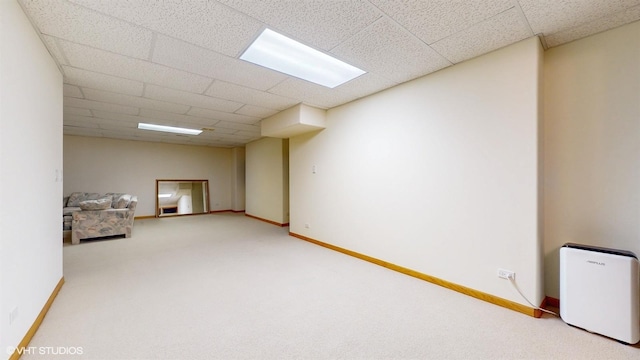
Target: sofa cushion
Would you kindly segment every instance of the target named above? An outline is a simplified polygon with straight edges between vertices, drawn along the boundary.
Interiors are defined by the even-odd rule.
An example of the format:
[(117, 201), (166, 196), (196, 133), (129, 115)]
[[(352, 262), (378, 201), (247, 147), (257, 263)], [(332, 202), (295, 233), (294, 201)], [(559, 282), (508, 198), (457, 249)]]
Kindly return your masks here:
[(86, 193), (85, 201), (86, 200), (95, 200), (100, 199), (106, 196), (99, 193)]
[[(113, 203), (112, 201), (112, 207), (116, 209), (125, 209), (129, 206), (131, 199), (131, 195), (127, 194), (123, 194), (116, 199), (114, 198)], [(114, 206), (113, 204), (114, 202), (115, 204)]]
[(114, 208), (116, 208), (119, 197), (125, 194), (123, 193), (113, 193), (110, 192), (105, 194), (106, 195), (111, 195), (112, 197), (112, 203), (111, 207)]
[(112, 200), (111, 196), (106, 196), (101, 198), (93, 200), (85, 200), (80, 202), (79, 205), (82, 210), (105, 210), (111, 208), (111, 204)]
[(82, 192), (73, 192), (69, 197), (67, 203), (67, 207), (78, 207), (80, 202), (85, 200), (85, 197), (86, 193)]
[(103, 196), (102, 195), (98, 193), (75, 192), (70, 195), (68, 200), (67, 203), (67, 207), (76, 207), (80, 206), (80, 202), (87, 200), (94, 200), (99, 199)]

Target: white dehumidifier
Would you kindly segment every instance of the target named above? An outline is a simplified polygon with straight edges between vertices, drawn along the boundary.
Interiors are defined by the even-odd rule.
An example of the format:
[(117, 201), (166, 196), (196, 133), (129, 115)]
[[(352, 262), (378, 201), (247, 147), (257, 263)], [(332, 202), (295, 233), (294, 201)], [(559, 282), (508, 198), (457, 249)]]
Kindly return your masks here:
[(567, 243), (560, 248), (560, 316), (568, 324), (630, 344), (634, 344), (640, 341), (640, 301), (639, 262), (637, 256), (632, 252), (577, 244)]

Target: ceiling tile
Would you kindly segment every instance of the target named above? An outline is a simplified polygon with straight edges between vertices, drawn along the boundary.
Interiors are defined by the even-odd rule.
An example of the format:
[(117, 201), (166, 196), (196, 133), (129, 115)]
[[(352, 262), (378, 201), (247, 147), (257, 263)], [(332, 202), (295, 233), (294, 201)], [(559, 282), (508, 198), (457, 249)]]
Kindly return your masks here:
[(251, 105), (245, 105), (238, 110), (234, 112), (238, 114), (251, 116), (259, 118), (265, 118), (275, 114), (280, 111), (276, 110), (262, 107)]
[(640, 4), (640, 0), (611, 0), (601, 1), (567, 0), (562, 1), (552, 0), (519, 0), (523, 12), (528, 20), (531, 27), (536, 34), (541, 33), (545, 35), (552, 34), (566, 29), (575, 27), (611, 14), (617, 13), (626, 9)]
[(219, 140), (235, 142), (242, 143), (246, 143), (252, 141), (252, 140), (260, 138), (260, 135), (248, 136), (244, 135), (232, 134), (226, 135), (228, 134), (223, 134), (218, 137)]
[(72, 107), (88, 109), (95, 110), (100, 110), (120, 113), (134, 115), (138, 113), (139, 109), (136, 107), (112, 104), (102, 102), (83, 99), (74, 98), (70, 97), (64, 97), (63, 103), (65, 107)]
[(207, 140), (209, 141), (217, 139), (219, 136), (216, 135), (216, 131), (214, 130), (204, 130), (204, 131), (195, 137), (194, 139), (203, 140)]
[(546, 43), (548, 47), (553, 47), (594, 34), (610, 29), (614, 28), (636, 21), (640, 19), (640, 5), (639, 5), (611, 15), (606, 16), (584, 24), (545, 36)]
[(202, 93), (210, 84), (212, 80), (202, 76), (171, 68), (139, 59), (135, 59), (93, 48), (60, 40), (59, 43), (71, 66), (123, 78), (149, 83), (196, 93)]
[[(18, 0), (45, 45), (62, 70), (64, 79), (64, 133), (148, 141), (221, 146), (239, 146), (260, 137), (260, 120), (302, 102), (321, 108), (332, 108), (516, 42), (540, 32), (548, 46), (555, 46), (640, 19), (640, 0), (301, 0), (108, 0)], [(340, 86), (330, 89), (240, 60), (238, 56), (266, 26), (361, 68), (367, 73)], [(214, 130), (197, 137), (176, 136), (135, 129), (140, 121)]]
[(437, 42), (431, 45), (435, 50), (454, 63), (458, 63), (478, 56), (527, 38), (533, 36), (516, 8), (513, 8), (472, 27)]
[(63, 53), (59, 48), (57, 44), (57, 40), (53, 37), (45, 35), (41, 35), (45, 45), (53, 57), (57, 62), (59, 64), (67, 64), (67, 62), (63, 54)]
[(159, 35), (157, 39), (152, 58), (153, 62), (160, 64), (213, 78), (262, 90), (268, 89), (284, 80), (287, 76), (278, 72), (241, 60), (223, 55), (170, 37)]
[(100, 131), (97, 127), (93, 128), (88, 128), (81, 126), (77, 126), (73, 124), (63, 124), (63, 133), (66, 135), (87, 136), (90, 137), (101, 137), (102, 135)]
[(143, 97), (164, 101), (183, 104), (203, 108), (228, 112), (233, 112), (239, 109), (244, 104), (228, 100), (197, 94), (151, 85), (146, 85)]
[(173, 134), (154, 131), (144, 130), (138, 129), (134, 129), (127, 132), (122, 131), (108, 130), (101, 130), (104, 137), (127, 139), (134, 140), (138, 140), (156, 142), (164, 141), (167, 139), (176, 139), (176, 141), (180, 141), (180, 138), (177, 137), (178, 134)]
[(356, 98), (356, 96), (341, 92), (338, 88), (332, 89), (319, 85), (295, 78), (291, 78), (269, 90), (269, 92), (288, 97), (300, 99), (306, 104), (321, 108), (329, 108), (343, 104)]
[(216, 80), (206, 92), (207, 95), (246, 103), (252, 105), (279, 110), (284, 110), (300, 102), (294, 98), (280, 96), (266, 92), (256, 90), (251, 88)]
[(89, 128), (99, 128), (97, 119), (90, 117), (72, 115), (70, 116), (65, 116), (63, 121), (63, 125), (68, 126), (82, 127)]
[(63, 109), (64, 116), (70, 115), (89, 116), (87, 117), (93, 116), (92, 112), (88, 109), (80, 108), (65, 106)]
[(96, 89), (103, 90), (137, 96), (142, 96), (143, 88), (143, 83), (141, 82), (98, 73), (91, 71), (76, 68), (68, 66), (62, 66), (65, 76), (64, 81), (69, 84)]
[(99, 1), (91, 0), (70, 0), (101, 12), (185, 41), (234, 57), (250, 42), (262, 26), (259, 22), (226, 6), (214, 1), (168, 1), (138, 0), (134, 1), (122, 0)]
[(218, 145), (219, 144), (213, 145), (212, 146), (212, 141), (208, 139), (201, 138), (200, 136), (196, 136), (198, 137), (188, 139), (188, 143), (179, 143), (181, 144), (193, 146), (207, 146), (212, 147), (210, 146), (221, 147), (225, 147), (226, 149), (226, 146)]
[(216, 135), (216, 131), (203, 131), (202, 133), (197, 136), (191, 138), (191, 141), (195, 143), (211, 143), (212, 141), (216, 141), (220, 139), (220, 135)]
[(121, 131), (126, 130), (128, 134), (128, 132), (134, 129), (137, 129), (137, 124), (131, 124), (131, 123), (112, 121), (104, 120), (99, 123), (99, 127), (100, 129), (111, 130), (119, 130)]
[(380, 91), (397, 85), (397, 83), (372, 73), (366, 73), (336, 88), (341, 92), (349, 94), (358, 98), (375, 93)]
[(26, 8), (37, 26), (43, 34), (65, 39), (133, 57), (140, 58), (148, 58), (151, 47), (152, 32), (142, 28), (120, 20), (100, 14), (88, 9), (66, 1), (54, 0), (21, 0), (22, 5)]
[(366, 1), (360, 0), (345, 1), (341, 0), (321, 0), (287, 1), (270, 0), (262, 1), (232, 0), (217, 0), (236, 9), (264, 22), (268, 27), (292, 37), (308, 45), (318, 49), (329, 50), (355, 34), (373, 22), (381, 16), (380, 12)]
[(222, 120), (232, 122), (236, 122), (246, 124), (253, 124), (257, 123), (260, 119), (259, 118), (243, 115), (229, 113), (213, 110), (198, 108), (194, 107), (186, 113), (190, 115), (198, 117), (208, 118), (214, 120)]
[(77, 116), (65, 116), (64, 125), (103, 129), (120, 130), (128, 129), (129, 130), (137, 128), (137, 122), (131, 122), (91, 117)]
[(193, 142), (192, 146), (205, 146), (210, 147), (227, 148), (231, 148), (240, 146), (244, 146), (244, 143), (236, 144), (227, 144), (226, 142), (222, 142), (216, 141), (212, 143), (213, 142), (204, 142), (197, 139), (191, 141)]
[[(130, 115), (105, 111), (97, 110), (92, 110), (94, 117), (95, 121), (107, 121), (107, 120), (131, 124), (136, 124), (140, 122), (148, 122), (149, 119), (140, 116), (134, 115)], [(170, 123), (167, 123), (163, 125), (174, 125)]]
[[(175, 134), (175, 136), (171, 136), (163, 139), (161, 142), (172, 144), (184, 145), (195, 146), (212, 146), (210, 145), (205, 145), (204, 141), (199, 140), (199, 136), (192, 136)], [(215, 147), (227, 147), (225, 146), (216, 144)]]
[[(103, 137), (118, 139), (125, 140), (140, 140), (147, 141), (144, 137), (140, 135), (141, 130), (135, 129), (120, 128), (118, 129), (101, 129), (101, 133)], [(152, 136), (150, 139), (154, 139)], [(153, 140), (147, 140), (150, 141), (155, 141)]]
[(260, 125), (258, 124), (254, 125), (225, 121), (221, 121), (216, 124), (214, 128), (219, 129), (221, 128), (228, 129), (247, 131), (260, 131)]
[(72, 85), (67, 84), (63, 84), (63, 93), (65, 97), (85, 98), (79, 87)]
[(78, 127), (71, 125), (63, 125), (63, 134), (72, 136), (95, 137), (102, 137), (101, 130), (96, 128), (92, 129), (80, 127)]
[(224, 128), (216, 126), (207, 127), (210, 129), (215, 129), (212, 131), (205, 131), (200, 135), (204, 135), (206, 137), (214, 138), (218, 138), (223, 134), (233, 134), (239, 131), (240, 130)]
[(66, 123), (69, 122), (82, 123), (86, 122), (87, 123), (96, 123), (100, 120), (92, 116), (75, 115), (65, 114), (63, 121)]
[(177, 121), (176, 126), (195, 129), (209, 128), (213, 128), (217, 129), (216, 124), (220, 121), (214, 120), (209, 120), (205, 121)]
[(196, 136), (191, 136), (190, 138), (193, 142), (202, 144), (206, 143), (210, 145), (213, 143), (217, 143), (217, 140), (221, 139), (220, 138), (220, 134), (216, 134), (218, 129), (214, 130), (209, 129), (211, 128), (205, 128), (207, 129), (203, 129), (202, 133)]
[(449, 62), (424, 43), (387, 18), (382, 18), (369, 27), (343, 43), (331, 51), (339, 58), (367, 71), (372, 72), (398, 83), (404, 82), (423, 75), (433, 72), (450, 65)]
[(428, 44), (430, 44), (467, 28), (513, 7), (513, 0), (458, 1), (444, 0), (434, 0), (430, 1), (418, 0), (401, 1), (377, 0), (369, 0), (376, 6), (404, 27)]
[(241, 130), (234, 134), (232, 134), (239, 137), (254, 138), (261, 137), (260, 132), (261, 131), (251, 131)]
[(150, 123), (165, 125), (173, 126), (177, 125), (178, 121), (159, 121), (156, 119), (133, 115), (122, 114), (109, 112), (107, 111), (93, 110), (92, 112), (94, 116), (99, 122), (105, 120), (115, 121), (137, 125), (139, 122)]
[(206, 118), (199, 117), (186, 115), (182, 115), (149, 109), (140, 109), (140, 116), (147, 118), (156, 119), (163, 121), (174, 121), (181, 124), (187, 123), (192, 124), (197, 124), (207, 126), (211, 126), (216, 124), (219, 121)]
[(171, 103), (139, 97), (93, 89), (83, 88), (84, 95), (87, 99), (92, 100), (115, 104), (131, 106), (141, 108), (145, 108), (158, 110), (181, 114), (186, 113), (190, 107), (186, 105)]

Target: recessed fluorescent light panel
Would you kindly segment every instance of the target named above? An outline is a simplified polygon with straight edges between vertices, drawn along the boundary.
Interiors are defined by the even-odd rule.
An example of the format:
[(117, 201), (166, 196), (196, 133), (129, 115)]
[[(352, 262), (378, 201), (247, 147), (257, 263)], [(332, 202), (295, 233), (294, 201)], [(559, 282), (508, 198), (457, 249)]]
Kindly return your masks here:
[(162, 194), (158, 194), (158, 198), (168, 198), (172, 196), (172, 194), (168, 193), (160, 193)]
[(138, 129), (150, 130), (164, 132), (192, 135), (198, 135), (203, 132), (200, 130), (184, 128), (168, 126), (152, 124), (144, 123), (138, 123)]
[(240, 59), (327, 87), (334, 88), (365, 73), (364, 71), (278, 33), (266, 28), (261, 34), (247, 49), (241, 56)]

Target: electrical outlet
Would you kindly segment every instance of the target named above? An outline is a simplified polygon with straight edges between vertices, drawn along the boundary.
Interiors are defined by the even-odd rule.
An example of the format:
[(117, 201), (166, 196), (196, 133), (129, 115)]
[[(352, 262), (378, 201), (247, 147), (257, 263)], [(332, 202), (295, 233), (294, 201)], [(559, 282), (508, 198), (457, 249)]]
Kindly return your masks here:
[(309, 227), (310, 229), (310, 227), (309, 223), (305, 223), (304, 226), (304, 227), (308, 229)]
[(498, 277), (505, 279), (515, 279), (515, 272), (509, 270), (501, 269), (499, 268), (497, 272)]

